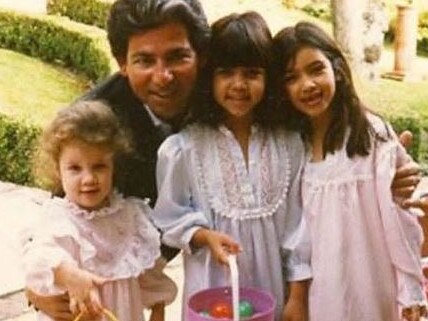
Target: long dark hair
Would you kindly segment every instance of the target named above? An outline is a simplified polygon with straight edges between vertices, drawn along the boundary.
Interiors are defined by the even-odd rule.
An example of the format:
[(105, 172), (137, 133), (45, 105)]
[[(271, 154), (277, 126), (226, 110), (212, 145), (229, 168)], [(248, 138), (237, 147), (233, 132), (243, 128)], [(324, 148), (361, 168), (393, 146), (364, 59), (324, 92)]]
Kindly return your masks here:
[(262, 16), (255, 12), (251, 11), (240, 14), (234, 13), (217, 20), (212, 26), (211, 31), (211, 39), (206, 64), (201, 73), (200, 79), (191, 102), (190, 122), (196, 121), (214, 126), (217, 126), (224, 120), (225, 114), (222, 108), (214, 101), (212, 89), (213, 79), (213, 75), (216, 68), (229, 68), (241, 66), (261, 67), (265, 69), (266, 73), (266, 83), (264, 96), (262, 100), (254, 110), (254, 121), (263, 125), (268, 125), (272, 113), (270, 100), (272, 96), (270, 93), (272, 87), (271, 82), (272, 73), (271, 70), (273, 54), (272, 51), (272, 36), (266, 23)]
[(305, 22), (299, 22), (293, 27), (287, 27), (278, 32), (273, 39), (276, 70), (276, 86), (279, 97), (278, 101), (282, 106), (283, 119), (287, 125), (293, 129), (301, 131), (304, 137), (308, 138), (312, 132), (308, 116), (295, 109), (284, 91), (284, 74), (287, 67), (294, 62), (295, 57), (301, 48), (308, 47), (320, 50), (329, 60), (333, 68), (336, 84), (336, 89), (332, 104), (332, 120), (325, 136), (323, 146), (324, 156), (341, 148), (345, 142), (347, 129), (351, 129), (346, 148), (348, 158), (357, 155), (364, 156), (368, 155), (371, 147), (371, 137), (377, 137), (367, 117), (367, 109), (363, 104), (357, 94), (353, 83), (351, 70), (344, 56), (335, 41), (319, 27), (311, 23)]

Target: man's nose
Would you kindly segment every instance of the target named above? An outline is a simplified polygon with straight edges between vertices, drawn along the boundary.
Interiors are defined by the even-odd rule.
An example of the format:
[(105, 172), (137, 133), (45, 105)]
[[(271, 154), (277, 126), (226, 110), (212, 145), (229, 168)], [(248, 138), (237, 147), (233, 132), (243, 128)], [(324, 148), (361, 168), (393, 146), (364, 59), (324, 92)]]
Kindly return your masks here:
[(163, 62), (159, 62), (155, 67), (153, 77), (155, 83), (159, 85), (165, 85), (172, 81), (174, 77), (171, 69), (167, 64)]

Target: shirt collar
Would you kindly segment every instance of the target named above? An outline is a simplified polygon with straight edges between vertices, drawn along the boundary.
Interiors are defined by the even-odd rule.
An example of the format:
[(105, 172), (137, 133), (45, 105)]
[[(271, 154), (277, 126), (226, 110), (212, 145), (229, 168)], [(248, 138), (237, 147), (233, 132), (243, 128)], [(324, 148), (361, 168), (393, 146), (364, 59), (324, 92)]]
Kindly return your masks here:
[(149, 115), (155, 127), (161, 130), (163, 134), (168, 135), (170, 135), (172, 132), (172, 126), (167, 123), (163, 121), (153, 113), (153, 111), (145, 104), (144, 103), (144, 107)]

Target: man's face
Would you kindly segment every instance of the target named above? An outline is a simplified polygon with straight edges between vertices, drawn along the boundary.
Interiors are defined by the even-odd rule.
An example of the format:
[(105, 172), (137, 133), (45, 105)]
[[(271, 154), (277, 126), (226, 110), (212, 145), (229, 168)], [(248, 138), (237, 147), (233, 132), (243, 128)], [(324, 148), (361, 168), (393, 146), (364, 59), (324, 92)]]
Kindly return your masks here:
[(181, 23), (168, 23), (132, 36), (129, 40), (126, 59), (119, 62), (122, 75), (128, 78), (131, 87), (136, 96), (152, 110), (156, 116), (166, 121), (171, 120), (187, 111), (187, 101), (196, 81), (198, 69), (198, 58), (189, 41), (187, 31)]

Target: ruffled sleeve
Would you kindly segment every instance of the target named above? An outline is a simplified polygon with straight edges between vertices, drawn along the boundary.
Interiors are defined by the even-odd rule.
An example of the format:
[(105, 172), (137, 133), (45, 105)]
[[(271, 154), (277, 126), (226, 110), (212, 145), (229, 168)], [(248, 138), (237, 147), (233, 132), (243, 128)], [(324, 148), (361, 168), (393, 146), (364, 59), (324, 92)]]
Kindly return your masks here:
[[(418, 223), (417, 218), (409, 211), (403, 209), (394, 202), (390, 188), (397, 167), (410, 159), (398, 141), (397, 137), (393, 134), (392, 138), (385, 142), (375, 141), (375, 168), (377, 193), (382, 221), (385, 231), (387, 246), (394, 267), (396, 272), (398, 285), (398, 295), (397, 300), (403, 308), (411, 305), (424, 303), (426, 299), (423, 289), (423, 282), (422, 269), (420, 259), (420, 254), (423, 237), (421, 228)], [(393, 132), (389, 125), (387, 130)]]
[(139, 280), (140, 286), (142, 290), (143, 305), (148, 308), (149, 308), (158, 303), (163, 303), (167, 305), (172, 303), (176, 297), (177, 293), (177, 287), (173, 280), (170, 279), (163, 271), (166, 262), (162, 259), (158, 259), (154, 267), (145, 271), (144, 274), (140, 275)]
[(190, 253), (191, 251), (190, 242), (195, 231), (201, 227), (210, 227), (211, 223), (205, 215), (203, 211), (195, 206), (192, 202), (192, 191), (194, 190), (196, 173), (191, 172), (192, 161), (190, 155), (190, 143), (185, 144), (183, 134), (182, 133), (169, 137), (161, 146), (158, 152), (157, 175), (158, 197), (153, 214), (153, 218), (155, 225), (161, 229), (163, 242), (170, 246), (180, 248)]
[(311, 271), (310, 264), (311, 252), (310, 235), (307, 223), (303, 215), (302, 205), (301, 182), (302, 171), (305, 161), (305, 156), (304, 147), (302, 141), (298, 135), (291, 134), (284, 140), (288, 144), (287, 148), (290, 160), (290, 185), (288, 195), (286, 202), (286, 222), (282, 225), (285, 230), (281, 248), (282, 250), (283, 264), (285, 272), (284, 274), (287, 281), (297, 281), (307, 279), (311, 277)]
[[(49, 200), (44, 206), (43, 212), (38, 220), (32, 221), (33, 226), (22, 231), (21, 238), (22, 260), (26, 286), (41, 295), (51, 295), (65, 292), (65, 290), (55, 285), (54, 275), (53, 270), (62, 263), (67, 262), (77, 266), (78, 262), (73, 254), (79, 250), (75, 238), (77, 235), (77, 230), (67, 220), (66, 216), (61, 212), (52, 213), (52, 208)], [(56, 237), (56, 230), (63, 230), (63, 236)]]

